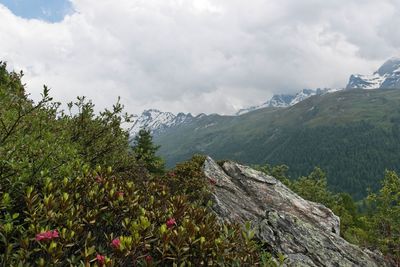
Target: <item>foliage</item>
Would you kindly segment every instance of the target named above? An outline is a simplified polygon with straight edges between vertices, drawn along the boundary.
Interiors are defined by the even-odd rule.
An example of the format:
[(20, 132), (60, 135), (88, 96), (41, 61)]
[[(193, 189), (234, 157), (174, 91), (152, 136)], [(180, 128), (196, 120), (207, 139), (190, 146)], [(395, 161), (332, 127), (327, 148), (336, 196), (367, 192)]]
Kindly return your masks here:
[(307, 177), (300, 177), (299, 179), (295, 180), (291, 183), (291, 189), (297, 193), (304, 198), (311, 201), (321, 203), (329, 207), (333, 206), (335, 200), (333, 194), (329, 190), (328, 192), (326, 175), (320, 168), (316, 167)]
[[(179, 266), (221, 265), (237, 263), (255, 265), (259, 260), (257, 243), (243, 233), (247, 233), (251, 229), (243, 229), (237, 225), (221, 225), (215, 216), (209, 213), (206, 208), (193, 205), (182, 195), (172, 195), (167, 186), (154, 182), (143, 182), (143, 186), (137, 186), (130, 180), (115, 176), (109, 171), (104, 171), (99, 168), (92, 173), (88, 167), (84, 167), (79, 176), (56, 180), (47, 177), (43, 187), (27, 187), (24, 196), (24, 206), (22, 210), (15, 210), (14, 201), (5, 193), (1, 202), (0, 253), (0, 261), (7, 266), (36, 264), (42, 266), (50, 263), (62, 265), (99, 264), (96, 255), (105, 256), (106, 266), (116, 265), (121, 266), (132, 265), (147, 266), (158, 265), (187, 264)], [(59, 237), (41, 240), (37, 240), (37, 234), (58, 230)]]
[(154, 145), (151, 134), (149, 130), (141, 129), (135, 138), (133, 143), (136, 160), (143, 162), (146, 169), (153, 173), (164, 173), (164, 160), (160, 157), (156, 156), (156, 153), (160, 146)]
[(207, 202), (209, 197), (209, 190), (206, 181), (207, 181), (202, 169), (205, 159), (205, 157), (201, 155), (194, 155), (190, 161), (183, 162), (178, 164), (175, 168), (170, 170), (166, 175), (169, 178), (165, 179), (174, 195), (175, 194), (184, 194), (188, 196), (192, 201), (196, 201), (203, 204)]
[(373, 193), (369, 195), (370, 206), (373, 208), (373, 212), (370, 213), (369, 224), (370, 229), (369, 233), (370, 243), (378, 245), (379, 249), (393, 259), (398, 264), (400, 264), (400, 178), (394, 171), (387, 171), (382, 182), (382, 187), (377, 193)]
[(5, 63), (0, 63), (0, 70), (0, 192), (9, 192), (13, 198), (22, 193), (27, 186), (40, 184), (45, 176), (51, 174), (53, 179), (62, 179), (67, 176), (71, 176), (86, 163), (93, 168), (97, 165), (113, 166), (114, 170), (121, 175), (136, 175), (129, 172), (137, 165), (132, 154), (129, 150), (128, 133), (121, 128), (122, 124), (130, 121), (130, 116), (123, 112), (123, 107), (118, 103), (114, 105), (112, 110), (106, 110), (97, 115), (94, 111), (94, 105), (83, 97), (79, 97), (77, 102), (68, 104), (68, 115), (60, 109), (60, 103), (52, 102), (48, 88), (44, 87), (42, 98), (37, 104), (29, 100), (21, 81), (22, 73), (8, 73)]
[(199, 266), (203, 265), (230, 266), (276, 266), (272, 256), (262, 251), (259, 244), (253, 239), (254, 232), (249, 225), (243, 226), (221, 223), (203, 204), (207, 202), (207, 182), (201, 172), (201, 157), (196, 157), (190, 162), (182, 163), (165, 175), (152, 175), (137, 162), (137, 154), (130, 148), (128, 134), (123, 128), (123, 124), (130, 121), (130, 116), (123, 112), (123, 107), (117, 102), (112, 109), (96, 113), (93, 103), (80, 96), (75, 103), (69, 103), (67, 112), (61, 111), (59, 103), (53, 102), (45, 86), (40, 102), (35, 103), (29, 99), (20, 80), (23, 73), (8, 72), (5, 63), (0, 63), (0, 266), (45, 266), (54, 265), (69, 266), (130, 266)]

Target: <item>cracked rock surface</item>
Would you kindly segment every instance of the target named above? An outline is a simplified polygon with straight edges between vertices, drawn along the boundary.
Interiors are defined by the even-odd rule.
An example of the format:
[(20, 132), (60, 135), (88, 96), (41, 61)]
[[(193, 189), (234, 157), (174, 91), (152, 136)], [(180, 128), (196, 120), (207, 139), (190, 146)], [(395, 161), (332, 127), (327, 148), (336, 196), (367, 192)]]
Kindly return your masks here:
[(273, 252), (283, 254), (287, 257), (286, 266), (390, 266), (380, 254), (365, 250), (349, 243), (340, 236), (340, 220), (331, 210), (320, 204), (305, 200), (296, 194), (275, 178), (245, 166), (229, 161), (220, 166), (208, 156), (204, 164), (204, 172), (207, 178), (214, 181), (213, 186), (213, 210), (221, 220), (232, 222), (242, 222), (251, 221), (256, 231), (257, 238), (267, 243)]

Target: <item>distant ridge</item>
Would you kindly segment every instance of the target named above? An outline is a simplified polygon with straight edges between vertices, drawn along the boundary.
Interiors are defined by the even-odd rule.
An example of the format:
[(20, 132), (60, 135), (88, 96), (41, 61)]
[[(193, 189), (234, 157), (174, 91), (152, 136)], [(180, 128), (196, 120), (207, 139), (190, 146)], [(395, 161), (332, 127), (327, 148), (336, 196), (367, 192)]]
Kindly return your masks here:
[(295, 94), (285, 94), (275, 95), (269, 100), (262, 104), (257, 106), (253, 106), (248, 108), (239, 110), (235, 115), (242, 115), (249, 112), (263, 108), (268, 107), (278, 107), (283, 108), (287, 107), (292, 106), (312, 96), (317, 95), (321, 95), (338, 91), (343, 89), (319, 88), (317, 89), (305, 89)]
[(153, 135), (161, 133), (168, 128), (176, 126), (185, 123), (190, 122), (194, 117), (189, 113), (187, 114), (183, 113), (179, 113), (176, 115), (170, 112), (163, 112), (159, 110), (155, 109), (144, 110), (140, 116), (136, 116), (135, 121), (132, 127), (130, 132), (131, 136), (135, 136), (141, 129), (146, 129), (151, 131)]

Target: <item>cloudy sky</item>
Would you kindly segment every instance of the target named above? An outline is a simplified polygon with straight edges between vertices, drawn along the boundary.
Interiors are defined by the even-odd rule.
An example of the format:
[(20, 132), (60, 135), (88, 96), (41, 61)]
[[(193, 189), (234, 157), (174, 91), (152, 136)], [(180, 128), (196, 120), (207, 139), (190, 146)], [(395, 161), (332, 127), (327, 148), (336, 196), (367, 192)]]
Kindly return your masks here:
[(78, 95), (90, 96), (99, 108), (110, 106), (120, 95), (129, 112), (138, 113), (147, 108), (157, 108), (167, 111), (201, 112), (230, 114), (239, 108), (262, 103), (275, 93), (290, 93), (305, 88), (330, 87), (344, 87), (351, 73), (371, 73), (388, 58), (400, 55), (400, 0), (392, 0), (203, 0), (0, 0), (0, 60), (7, 61), (10, 68), (24, 71), (28, 92), (37, 100), (44, 83), (49, 86), (55, 99), (64, 102), (70, 101)]

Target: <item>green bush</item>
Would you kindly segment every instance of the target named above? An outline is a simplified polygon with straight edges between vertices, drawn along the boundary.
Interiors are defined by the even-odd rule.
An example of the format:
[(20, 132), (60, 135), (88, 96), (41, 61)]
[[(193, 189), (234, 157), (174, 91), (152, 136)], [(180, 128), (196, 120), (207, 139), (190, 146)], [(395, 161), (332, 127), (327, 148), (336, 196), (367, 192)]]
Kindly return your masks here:
[(382, 252), (383, 252), (399, 266), (400, 264), (400, 178), (398, 174), (392, 171), (387, 171), (382, 182), (382, 186), (379, 192), (369, 195), (368, 198), (370, 209), (368, 224), (369, 228), (369, 236), (368, 240), (373, 244), (376, 244)]
[(153, 175), (151, 170), (145, 170), (152, 162), (138, 160), (138, 154), (129, 145), (129, 134), (123, 129), (124, 123), (130, 122), (130, 116), (123, 112), (123, 107), (118, 103), (111, 109), (96, 114), (93, 103), (80, 96), (75, 103), (69, 103), (67, 112), (61, 111), (59, 103), (53, 102), (45, 86), (41, 101), (35, 103), (29, 99), (21, 82), (22, 73), (7, 72), (6, 64), (0, 62), (0, 262), (1, 266), (140, 266), (200, 266), (204, 265), (225, 266), (264, 266), (275, 265), (271, 255), (262, 252), (258, 243), (253, 238), (254, 234), (249, 224), (245, 227), (221, 223), (206, 207), (210, 187), (201, 170), (204, 158), (197, 156), (191, 161), (180, 164), (168, 173)]
[(0, 262), (8, 266), (36, 264), (44, 266), (50, 263), (62, 265), (96, 264), (100, 265), (97, 256), (104, 256), (107, 266), (115, 265), (122, 266), (139, 264), (144, 266), (182, 264), (186, 266), (215, 265), (231, 265), (235, 263), (254, 265), (258, 263), (260, 256), (257, 244), (244, 233), (252, 230), (233, 225), (221, 225), (215, 216), (208, 212), (206, 208), (191, 204), (185, 195), (172, 195), (168, 187), (153, 181), (144, 181), (140, 187), (130, 180), (114, 176), (111, 172), (91, 172), (88, 168), (84, 168), (79, 176), (74, 178), (66, 178), (62, 181), (46, 178), (43, 187), (27, 187), (24, 196), (24, 207), (20, 210), (15, 210), (14, 201), (5, 193), (1, 203), (0, 230)]

